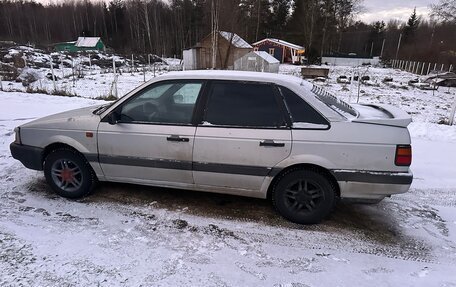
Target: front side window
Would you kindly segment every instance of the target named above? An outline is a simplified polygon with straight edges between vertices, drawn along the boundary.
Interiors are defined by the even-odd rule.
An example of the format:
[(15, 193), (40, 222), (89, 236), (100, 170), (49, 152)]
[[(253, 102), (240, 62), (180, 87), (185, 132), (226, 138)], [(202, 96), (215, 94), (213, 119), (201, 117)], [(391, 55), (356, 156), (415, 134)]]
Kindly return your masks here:
[(287, 88), (280, 86), (279, 85), (279, 89), (285, 100), (286, 104), (291, 116), (294, 128), (326, 128), (329, 126), (327, 120), (321, 115), (303, 99), (299, 96)]
[(275, 96), (273, 86), (268, 84), (232, 82), (214, 82), (211, 88), (204, 120), (208, 123), (214, 125), (244, 127), (277, 127), (286, 126), (284, 118)]
[(120, 110), (120, 122), (126, 122), (176, 124), (191, 124), (194, 107), (202, 86), (202, 82), (166, 82), (156, 84), (141, 91), (137, 95), (122, 106)]

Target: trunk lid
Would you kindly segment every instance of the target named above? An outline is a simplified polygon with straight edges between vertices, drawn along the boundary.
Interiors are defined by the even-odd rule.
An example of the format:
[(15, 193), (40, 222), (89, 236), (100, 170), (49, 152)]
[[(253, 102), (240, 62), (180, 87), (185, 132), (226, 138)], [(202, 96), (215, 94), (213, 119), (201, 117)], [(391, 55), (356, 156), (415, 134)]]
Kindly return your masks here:
[(404, 111), (400, 109), (390, 105), (382, 104), (368, 104), (364, 105), (360, 104), (352, 104), (352, 107), (358, 112), (358, 116), (352, 120), (354, 122), (376, 124), (403, 127), (407, 127), (411, 123), (412, 119), (410, 115)]

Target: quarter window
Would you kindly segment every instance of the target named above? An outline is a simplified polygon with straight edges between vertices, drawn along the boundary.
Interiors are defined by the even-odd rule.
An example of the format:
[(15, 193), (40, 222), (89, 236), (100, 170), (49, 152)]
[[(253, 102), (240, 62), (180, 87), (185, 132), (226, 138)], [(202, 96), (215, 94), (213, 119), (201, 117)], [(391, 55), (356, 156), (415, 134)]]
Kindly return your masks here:
[(293, 123), (293, 127), (298, 128), (328, 128), (328, 123), (325, 118), (321, 115), (303, 99), (299, 96), (287, 88), (280, 86), (279, 88), (281, 92), (284, 97), (286, 104), (291, 116)]
[(230, 82), (215, 82), (212, 86), (205, 115), (205, 121), (214, 125), (248, 127), (274, 127), (285, 126), (284, 119), (274, 93), (274, 89), (271, 85), (265, 84)]
[(191, 124), (194, 107), (202, 86), (202, 82), (166, 82), (156, 84), (140, 92), (132, 99), (122, 106), (120, 114), (120, 118), (121, 122), (160, 123), (167, 124)]

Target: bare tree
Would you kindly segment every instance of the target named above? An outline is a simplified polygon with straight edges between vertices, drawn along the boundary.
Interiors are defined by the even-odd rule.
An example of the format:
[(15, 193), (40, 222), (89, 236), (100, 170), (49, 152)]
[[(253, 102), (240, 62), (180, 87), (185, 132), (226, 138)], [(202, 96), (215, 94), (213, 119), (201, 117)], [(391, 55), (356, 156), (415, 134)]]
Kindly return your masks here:
[(441, 1), (437, 4), (433, 4), (431, 5), (432, 15), (433, 16), (445, 22), (449, 22), (456, 23), (456, 1), (452, 0), (439, 0)]

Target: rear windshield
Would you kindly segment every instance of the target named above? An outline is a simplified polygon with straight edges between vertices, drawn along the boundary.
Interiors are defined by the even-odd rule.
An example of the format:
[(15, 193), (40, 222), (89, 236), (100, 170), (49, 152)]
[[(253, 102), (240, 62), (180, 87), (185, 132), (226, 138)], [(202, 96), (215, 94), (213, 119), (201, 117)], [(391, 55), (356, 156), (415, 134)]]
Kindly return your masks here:
[(316, 98), (335, 111), (343, 116), (347, 118), (351, 118), (359, 116), (358, 115), (357, 111), (351, 106), (347, 103), (339, 99), (322, 88), (314, 85), (312, 89), (312, 91), (316, 97)]

